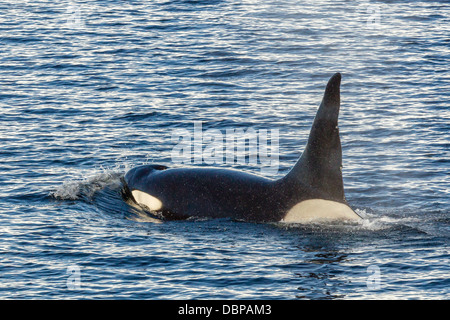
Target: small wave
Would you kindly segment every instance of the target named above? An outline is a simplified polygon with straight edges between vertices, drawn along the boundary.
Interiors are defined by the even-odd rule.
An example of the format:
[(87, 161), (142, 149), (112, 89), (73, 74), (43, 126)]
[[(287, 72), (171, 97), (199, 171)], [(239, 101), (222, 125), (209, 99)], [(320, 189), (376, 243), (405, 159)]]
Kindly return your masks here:
[(366, 230), (373, 231), (377, 231), (389, 229), (400, 226), (409, 226), (416, 223), (420, 222), (419, 218), (412, 216), (404, 216), (402, 217), (383, 214), (368, 213), (366, 209), (356, 209), (356, 211), (363, 219), (357, 222), (360, 228)]
[(128, 220), (140, 223), (155, 223), (159, 224), (164, 222), (163, 221), (159, 219), (154, 218), (144, 213), (138, 211), (134, 211), (135, 215), (132, 215), (128, 217), (125, 218), (128, 219)]
[(137, 121), (143, 121), (158, 115), (160, 113), (153, 111), (149, 112), (143, 113), (138, 113), (128, 112), (128, 113), (113, 117), (112, 119), (115, 120), (125, 120), (134, 122)]
[(292, 228), (296, 228), (312, 230), (347, 232), (353, 232), (366, 231), (373, 232), (386, 231), (394, 229), (407, 227), (408, 228), (412, 228), (420, 231), (417, 225), (423, 221), (416, 216), (396, 216), (392, 214), (384, 213), (379, 213), (369, 212), (365, 209), (355, 209), (356, 212), (362, 219), (358, 221), (338, 221), (316, 220), (300, 223), (276, 223), (279, 225), (289, 229)]
[(73, 180), (67, 181), (50, 193), (51, 196), (57, 199), (62, 200), (93, 199), (92, 198), (97, 192), (106, 188), (107, 187), (114, 188), (119, 188), (121, 185), (121, 179), (123, 176), (123, 172), (116, 171), (107, 169), (103, 169), (103, 172), (85, 177), (80, 180)]

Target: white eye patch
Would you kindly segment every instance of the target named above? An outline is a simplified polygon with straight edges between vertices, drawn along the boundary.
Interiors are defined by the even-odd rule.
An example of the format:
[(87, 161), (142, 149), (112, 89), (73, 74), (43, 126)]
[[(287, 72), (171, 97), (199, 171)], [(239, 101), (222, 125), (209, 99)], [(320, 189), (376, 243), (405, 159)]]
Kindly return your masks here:
[(138, 204), (143, 205), (147, 207), (152, 211), (156, 211), (161, 209), (163, 204), (162, 203), (159, 199), (147, 193), (137, 190), (133, 190), (132, 193), (134, 199)]

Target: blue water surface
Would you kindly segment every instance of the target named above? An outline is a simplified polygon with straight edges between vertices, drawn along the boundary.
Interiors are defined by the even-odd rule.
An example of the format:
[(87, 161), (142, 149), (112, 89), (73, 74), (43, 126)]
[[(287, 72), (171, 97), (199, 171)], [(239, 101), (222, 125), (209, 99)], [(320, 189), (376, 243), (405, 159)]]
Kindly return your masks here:
[[(219, 0), (211, 1), (0, 1), (0, 299), (450, 299), (450, 70), (450, 6), (448, 1), (249, 1)], [(203, 129), (249, 128), (279, 130), (280, 168), (267, 178), (281, 178), (294, 165), (303, 148), (327, 80), (335, 72), (342, 72), (340, 128), (343, 150), (343, 173), (347, 199), (364, 220), (354, 224), (316, 224), (250, 223), (227, 220), (158, 221), (124, 202), (121, 196), (121, 178), (128, 169), (146, 162), (172, 166), (173, 130), (179, 129), (193, 130), (194, 121), (202, 121)], [(218, 164), (260, 174), (260, 164)]]

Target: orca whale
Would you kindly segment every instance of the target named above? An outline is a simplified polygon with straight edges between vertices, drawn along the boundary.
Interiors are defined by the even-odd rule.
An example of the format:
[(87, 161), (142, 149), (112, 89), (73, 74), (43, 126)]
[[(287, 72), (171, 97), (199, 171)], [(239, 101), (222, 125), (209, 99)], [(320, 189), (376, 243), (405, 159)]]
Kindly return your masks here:
[(306, 147), (296, 164), (284, 177), (274, 180), (237, 170), (218, 168), (171, 168), (161, 165), (145, 165), (136, 167), (127, 172), (124, 177), (124, 194), (133, 201), (159, 218), (170, 220), (185, 219), (190, 217), (203, 218), (228, 218), (245, 221), (264, 222), (306, 222), (320, 220), (348, 220), (353, 221), (361, 219), (350, 207), (345, 199), (342, 174), (342, 155), (338, 124), (338, 117), (340, 105), (340, 91), (341, 73), (336, 73), (329, 80), (321, 103), (314, 120)]

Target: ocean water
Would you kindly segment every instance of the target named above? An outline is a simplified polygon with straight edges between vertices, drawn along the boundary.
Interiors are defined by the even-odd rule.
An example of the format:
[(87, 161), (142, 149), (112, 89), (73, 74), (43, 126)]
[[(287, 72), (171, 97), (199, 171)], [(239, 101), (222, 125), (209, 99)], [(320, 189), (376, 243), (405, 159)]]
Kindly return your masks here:
[[(450, 299), (450, 286), (450, 6), (448, 1), (233, 1), (0, 1), (0, 299)], [(249, 128), (279, 130), (280, 170), (266, 177), (279, 178), (288, 172), (302, 151), (327, 80), (335, 72), (342, 72), (340, 128), (343, 150), (343, 173), (347, 200), (364, 218), (360, 224), (318, 224), (248, 223), (223, 219), (215, 220), (159, 221), (125, 203), (121, 197), (121, 178), (128, 169), (148, 162), (174, 166), (171, 154), (175, 144), (171, 138), (175, 129), (193, 130), (194, 121), (202, 121), (204, 129)], [(218, 163), (218, 165), (260, 174), (260, 163)]]

